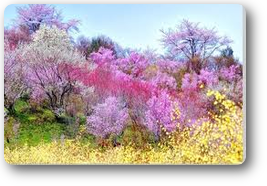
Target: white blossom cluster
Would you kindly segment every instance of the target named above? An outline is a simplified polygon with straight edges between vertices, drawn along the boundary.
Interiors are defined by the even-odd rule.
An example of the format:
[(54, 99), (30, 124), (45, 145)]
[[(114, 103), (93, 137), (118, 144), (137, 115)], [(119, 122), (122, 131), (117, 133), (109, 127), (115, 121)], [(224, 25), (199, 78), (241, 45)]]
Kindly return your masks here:
[(69, 36), (65, 30), (62, 30), (54, 26), (52, 28), (47, 26), (42, 26), (33, 36), (33, 41), (29, 44), (21, 47), (21, 51), (24, 59), (29, 63), (33, 65), (40, 65), (46, 63), (54, 64), (56, 65), (64, 63), (67, 64), (76, 64), (83, 63), (85, 60), (79, 52), (77, 52), (72, 44)]

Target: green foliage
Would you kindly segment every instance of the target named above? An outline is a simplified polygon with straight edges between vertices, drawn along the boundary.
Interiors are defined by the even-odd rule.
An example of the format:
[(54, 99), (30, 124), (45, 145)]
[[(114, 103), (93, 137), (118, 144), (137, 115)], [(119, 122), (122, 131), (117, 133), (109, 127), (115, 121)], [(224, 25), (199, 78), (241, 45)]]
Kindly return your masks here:
[(222, 50), (221, 51), (221, 56), (224, 57), (233, 57), (233, 54), (234, 52), (232, 48), (228, 46), (228, 47)]
[(51, 110), (47, 109), (45, 109), (41, 108), (41, 109), (34, 113), (29, 112), (25, 113), (21, 112), (16, 112), (16, 115), (22, 122), (27, 123), (31, 123), (40, 124), (48, 122), (49, 123), (55, 122), (55, 116)]
[(55, 116), (53, 112), (52, 111), (48, 109), (44, 109), (42, 113), (40, 115), (42, 119), (47, 121), (50, 122), (54, 121), (55, 120)]
[(65, 129), (65, 133), (67, 137), (72, 138), (76, 138), (74, 137), (78, 134), (79, 130), (79, 123), (75, 121), (76, 122), (74, 122), (70, 124), (66, 125)]
[(99, 47), (104, 47), (104, 48), (112, 50), (115, 55), (116, 53), (115, 48), (115, 44), (109, 37), (102, 35), (94, 38), (93, 37), (88, 48), (88, 52), (89, 54), (95, 52), (99, 52), (97, 51), (101, 48)]
[(19, 99), (15, 102), (14, 107), (14, 109), (16, 113), (23, 113), (28, 112), (30, 108), (28, 103), (24, 100), (23, 99)]
[(65, 114), (62, 114), (57, 117), (57, 122), (68, 125), (71, 125), (75, 123), (75, 117), (72, 117)]
[(43, 108), (40, 106), (37, 107), (33, 110), (30, 104), (24, 99), (19, 99), (15, 102), (14, 106), (15, 116), (20, 120), (23, 122), (27, 122), (36, 123), (40, 124), (46, 122), (53, 122), (55, 121), (55, 117), (54, 113), (50, 110), (46, 108)]

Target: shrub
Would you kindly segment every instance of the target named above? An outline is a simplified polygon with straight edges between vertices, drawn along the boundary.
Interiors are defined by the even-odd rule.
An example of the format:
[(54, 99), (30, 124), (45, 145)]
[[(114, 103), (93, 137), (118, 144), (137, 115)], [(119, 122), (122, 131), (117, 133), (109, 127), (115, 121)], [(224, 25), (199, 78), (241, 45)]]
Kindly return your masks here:
[(147, 110), (145, 113), (144, 125), (158, 137), (160, 136), (160, 128), (161, 126), (165, 128), (168, 132), (175, 130), (176, 126), (175, 121), (172, 120), (173, 112), (175, 109), (175, 103), (168, 94), (164, 91), (157, 96), (156, 95), (149, 99), (147, 103)]
[(115, 97), (107, 97), (103, 103), (100, 103), (93, 107), (93, 114), (88, 117), (87, 118), (87, 126), (89, 133), (91, 133), (99, 137), (103, 138), (107, 138), (112, 134), (119, 135), (125, 127), (127, 123), (128, 117), (128, 111), (123, 102), (119, 99)]
[(21, 99), (20, 99), (16, 101), (14, 107), (15, 112), (19, 114), (22, 113), (28, 112), (30, 108), (30, 107), (28, 103)]
[(158, 72), (155, 77), (154, 76), (151, 80), (152, 85), (157, 86), (158, 88), (170, 90), (175, 89), (177, 89), (177, 84), (175, 78), (165, 73)]

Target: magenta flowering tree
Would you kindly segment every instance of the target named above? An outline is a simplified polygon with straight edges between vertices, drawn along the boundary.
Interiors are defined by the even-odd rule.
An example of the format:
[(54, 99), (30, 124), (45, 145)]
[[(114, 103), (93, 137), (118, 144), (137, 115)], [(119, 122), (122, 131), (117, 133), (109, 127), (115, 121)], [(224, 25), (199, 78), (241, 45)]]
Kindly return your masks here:
[(160, 136), (160, 127), (162, 126), (169, 132), (175, 130), (178, 121), (172, 120), (173, 113), (177, 102), (173, 101), (169, 95), (166, 91), (162, 91), (158, 94), (160, 95), (155, 95), (150, 98), (147, 102), (147, 109), (145, 113), (144, 124), (144, 125), (158, 137)]
[(201, 70), (201, 71), (200, 75), (199, 75), (195, 73), (189, 74), (190, 73), (185, 74), (182, 80), (182, 88), (181, 86), (182, 91), (179, 94), (179, 98), (178, 96), (181, 113), (180, 119), (179, 119), (181, 124), (187, 126), (192, 124), (192, 121), (194, 121), (199, 118), (204, 117), (207, 113), (207, 109), (209, 105), (209, 102), (205, 94), (205, 91), (202, 91), (213, 87), (218, 82), (216, 74), (213, 74), (213, 72), (205, 71), (206, 70)]
[(86, 86), (90, 87), (94, 87), (96, 93), (101, 95), (102, 97), (113, 96), (123, 96), (129, 102), (137, 102), (138, 99), (140, 102), (147, 101), (156, 87), (149, 82), (135, 78), (131, 74), (127, 74), (121, 70), (124, 65), (120, 66), (120, 62), (125, 58), (115, 59), (112, 51), (108, 49), (101, 47), (97, 53), (92, 53), (90, 56), (89, 61), (92, 61), (95, 66), (93, 70), (89, 71), (83, 68), (77, 68), (73, 74), (79, 74), (77, 78), (82, 83)]
[(22, 58), (25, 66), (27, 68), (26, 81), (31, 90), (32, 97), (38, 99), (48, 99), (52, 110), (57, 114), (60, 110), (64, 110), (66, 97), (72, 92), (75, 85), (75, 80), (72, 79), (71, 74), (72, 70), (73, 70), (72, 66), (78, 65), (84, 63), (84, 58), (75, 50), (70, 41), (68, 34), (63, 30), (61, 30), (56, 27), (51, 28), (43, 26), (34, 34), (33, 41), (29, 44), (21, 47)]
[(174, 78), (166, 73), (163, 73), (158, 71), (158, 72), (150, 81), (152, 85), (161, 89), (165, 89), (169, 90), (173, 89), (177, 89), (177, 84), (175, 78)]
[(73, 29), (77, 31), (78, 31), (78, 27), (77, 26), (79, 22), (78, 20), (72, 19), (65, 23), (62, 21), (63, 19), (60, 13), (53, 6), (44, 4), (29, 4), (28, 6), (18, 7), (17, 10), (18, 17), (15, 21), (18, 25), (22, 25), (27, 27), (31, 34), (37, 31), (40, 27), (42, 25), (52, 26), (52, 25), (56, 26), (61, 29), (63, 29), (67, 31), (69, 31)]
[(157, 63), (156, 63), (159, 68), (160, 71), (163, 72), (170, 74), (177, 73), (177, 71), (180, 71), (178, 70), (183, 69), (185, 65), (183, 64), (185, 63), (180, 62), (182, 63), (177, 63), (177, 61), (169, 60), (168, 59), (164, 60), (160, 59), (162, 60), (158, 60)]
[(136, 52), (131, 52), (128, 57), (124, 58), (120, 58), (115, 61), (115, 65), (117, 65), (119, 70), (120, 70), (125, 73), (130, 75), (134, 78), (141, 78), (143, 74), (143, 73), (149, 64), (149, 60), (143, 55), (140, 54)]
[(100, 65), (105, 65), (103, 64), (112, 65), (110, 64), (114, 63), (115, 57), (113, 51), (109, 49), (103, 48), (105, 47), (100, 47), (98, 51), (99, 52), (94, 52), (90, 54), (90, 58), (95, 64)]
[(202, 86), (208, 86), (210, 88), (215, 85), (219, 82), (218, 78), (218, 74), (216, 72), (205, 69), (201, 69), (200, 72), (199, 76), (198, 74), (198, 78), (199, 80), (198, 81), (201, 87)]
[(224, 67), (220, 69), (219, 73), (219, 77), (221, 81), (220, 83), (222, 84), (220, 89), (228, 98), (234, 101), (241, 107), (242, 107), (243, 99), (243, 83), (242, 70), (242, 66), (237, 64), (236, 65), (232, 65), (229, 67)]
[(135, 104), (145, 102), (151, 97), (152, 92), (154, 92), (156, 87), (154, 87), (151, 83), (135, 79), (128, 75), (115, 68), (111, 68), (115, 66), (101, 65), (90, 71), (81, 68), (77, 68), (72, 74), (74, 74), (74, 79), (75, 79), (82, 83), (86, 86), (94, 88), (94, 92), (100, 96), (104, 98), (109, 96), (124, 97), (130, 105), (131, 103)]
[(128, 110), (124, 102), (121, 101), (120, 98), (114, 97), (109, 97), (105, 99), (103, 103), (100, 103), (93, 107), (93, 113), (88, 117), (87, 118), (87, 127), (89, 132), (96, 136), (103, 138), (107, 138), (112, 134), (119, 135), (123, 130), (126, 127), (128, 118)]
[(228, 67), (222, 67), (224, 68), (220, 69), (220, 77), (224, 80), (229, 82), (230, 83), (237, 80), (241, 77), (241, 72), (240, 65), (231, 65), (231, 66), (227, 68)]
[[(206, 62), (213, 54), (221, 48), (229, 45), (232, 41), (227, 37), (219, 36), (217, 32), (214, 28), (210, 29), (203, 27), (198, 23), (191, 22), (187, 20), (183, 20), (175, 29), (170, 29), (167, 31), (161, 30), (163, 34), (163, 38), (162, 41), (167, 50), (169, 55), (174, 59), (181, 58), (185, 58), (190, 61), (198, 59), (198, 63), (202, 64)], [(189, 64), (189, 68), (193, 69), (193, 64)]]

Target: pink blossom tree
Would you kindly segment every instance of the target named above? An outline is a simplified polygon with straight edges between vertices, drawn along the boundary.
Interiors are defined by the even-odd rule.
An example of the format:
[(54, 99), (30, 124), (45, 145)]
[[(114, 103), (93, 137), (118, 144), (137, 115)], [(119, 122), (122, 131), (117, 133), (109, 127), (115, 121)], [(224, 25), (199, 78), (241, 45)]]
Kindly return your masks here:
[(131, 52), (128, 57), (122, 58), (120, 58), (115, 61), (115, 65), (117, 65), (119, 69), (120, 70), (125, 73), (130, 75), (131, 77), (136, 78), (142, 78), (143, 74), (149, 63), (149, 60), (143, 55), (136, 52)]
[(115, 97), (109, 97), (105, 99), (103, 103), (100, 103), (93, 107), (93, 113), (88, 117), (87, 118), (87, 127), (89, 132), (99, 137), (106, 138), (107, 138), (112, 134), (119, 135), (126, 126), (127, 125), (128, 115), (128, 111), (126, 107), (126, 104), (122, 102), (119, 98)]
[(187, 20), (183, 20), (175, 29), (170, 29), (166, 31), (162, 30), (163, 36), (162, 42), (166, 48), (169, 54), (173, 58), (185, 58), (190, 61), (189, 66), (190, 69), (193, 69), (192, 61), (199, 59), (196, 61), (202, 65), (217, 51), (224, 46), (228, 46), (231, 42), (230, 38), (226, 37), (219, 36), (215, 28), (210, 29), (203, 27), (198, 23), (191, 22)]
[(146, 104), (147, 106), (145, 113), (144, 121), (144, 125), (158, 137), (161, 135), (161, 127), (163, 127), (168, 131), (166, 132), (171, 132), (176, 129), (177, 121), (172, 119), (174, 109), (178, 104), (179, 103), (174, 100), (173, 100), (169, 94), (165, 91), (161, 91), (158, 95), (154, 95), (148, 100)]
[(23, 64), (19, 61), (20, 54), (18, 50), (17, 49), (13, 49), (9, 42), (5, 38), (4, 43), (4, 104), (5, 108), (9, 110), (10, 113), (14, 112), (13, 111), (13, 107), (16, 100), (22, 96), (23, 92), (25, 92), (27, 87), (26, 86), (23, 80), (25, 74), (24, 73), (25, 68), (23, 68)]
[(54, 6), (43, 4), (30, 4), (27, 6), (18, 7), (17, 10), (18, 17), (15, 21), (18, 25), (22, 25), (27, 27), (29, 29), (30, 33), (33, 33), (37, 31), (40, 27), (42, 25), (52, 26), (52, 25), (56, 26), (61, 29), (63, 29), (67, 31), (69, 31), (73, 29), (78, 31), (78, 27), (77, 26), (79, 22), (78, 20), (72, 19), (65, 23), (62, 21), (63, 19), (60, 12), (57, 11)]
[(195, 73), (195, 72), (191, 74), (187, 73), (184, 76), (182, 80), (182, 88), (181, 86), (182, 91), (179, 93), (179, 97), (178, 97), (180, 105), (181, 113), (180, 122), (184, 125), (188, 125), (192, 124), (192, 122), (198, 118), (199, 118), (203, 117), (207, 115), (207, 109), (209, 108), (210, 104), (209, 100), (207, 98), (206, 94), (206, 90), (213, 89), (215, 89), (219, 82), (217, 75), (215, 72), (202, 69), (199, 74)]

